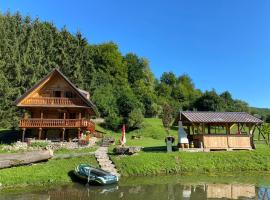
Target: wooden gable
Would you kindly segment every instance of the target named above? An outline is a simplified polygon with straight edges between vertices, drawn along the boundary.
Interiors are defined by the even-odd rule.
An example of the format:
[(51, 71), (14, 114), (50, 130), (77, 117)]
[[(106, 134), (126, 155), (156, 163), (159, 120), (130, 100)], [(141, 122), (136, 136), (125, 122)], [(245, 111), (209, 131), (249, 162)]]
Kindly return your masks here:
[(97, 110), (93, 103), (89, 100), (85, 94), (84, 94), (69, 81), (59, 70), (55, 69), (30, 89), (23, 95), (15, 101), (15, 105), (21, 107), (30, 107), (34, 106), (35, 107), (39, 106), (46, 107), (46, 106), (51, 107), (83, 107), (92, 109), (93, 113), (97, 114)]

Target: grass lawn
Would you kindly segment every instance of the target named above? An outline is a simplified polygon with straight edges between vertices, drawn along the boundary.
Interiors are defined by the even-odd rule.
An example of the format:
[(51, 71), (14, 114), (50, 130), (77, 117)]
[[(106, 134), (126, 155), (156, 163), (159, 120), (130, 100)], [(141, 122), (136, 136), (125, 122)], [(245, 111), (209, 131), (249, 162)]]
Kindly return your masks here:
[[(200, 152), (196, 153), (186, 152), (178, 152), (166, 153), (165, 143), (164, 139), (166, 135), (160, 119), (154, 118), (146, 119), (144, 121), (144, 126), (142, 129), (129, 132), (126, 134), (127, 140), (127, 146), (142, 146), (146, 148), (138, 154), (133, 156), (118, 156), (111, 154), (111, 158), (122, 175), (127, 176), (136, 176), (178, 173), (208, 173), (212, 174), (219, 173), (233, 173), (259, 171), (270, 172), (270, 149), (263, 142), (256, 145), (257, 149), (253, 151), (214, 152)], [(116, 146), (121, 136), (120, 130), (118, 133), (109, 131), (107, 135), (116, 138)], [(177, 140), (177, 127), (173, 127), (170, 131), (170, 135), (174, 135)], [(133, 136), (142, 136), (142, 139), (135, 140), (130, 138)], [(108, 131), (99, 127), (104, 132)]]
[(80, 163), (90, 163), (95, 166), (99, 166), (98, 165), (94, 156), (87, 155), (87, 156), (66, 159), (50, 160), (47, 162), (40, 163), (29, 166), (23, 166), (4, 169), (0, 170), (0, 182), (2, 185), (2, 187), (15, 187), (13, 186), (19, 187), (31, 185), (40, 186), (45, 185), (70, 183), (74, 177), (72, 172), (76, 166)]
[(128, 176), (133, 175), (155, 175), (159, 174), (182, 173), (235, 173), (240, 172), (263, 171), (270, 171), (270, 153), (269, 148), (263, 147), (253, 151), (244, 151), (222, 152), (200, 152), (196, 153), (186, 152), (175, 152), (171, 153), (155, 152), (141, 152), (137, 155), (131, 156), (118, 156), (112, 155), (111, 157), (114, 162), (122, 175)]

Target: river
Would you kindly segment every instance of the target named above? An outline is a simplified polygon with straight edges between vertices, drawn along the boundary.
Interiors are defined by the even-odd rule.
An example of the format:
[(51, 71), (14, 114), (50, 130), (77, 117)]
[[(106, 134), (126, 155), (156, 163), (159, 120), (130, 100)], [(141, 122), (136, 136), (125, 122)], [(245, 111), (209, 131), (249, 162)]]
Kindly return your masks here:
[(245, 175), (241, 175), (214, 176), (205, 175), (203, 176), (196, 176), (192, 175), (186, 176), (181, 175), (173, 176), (140, 177), (122, 178), (118, 185), (105, 186), (87, 186), (83, 184), (76, 183), (67, 185), (41, 188), (25, 188), (17, 190), (15, 189), (0, 191), (0, 200), (4, 199), (7, 200), (21, 200), (38, 199), (42, 200), (63, 199), (73, 199), (109, 200), (126, 199), (133, 200), (137, 199), (144, 200), (176, 200), (180, 199), (189, 200), (212, 199), (270, 199), (270, 176), (262, 174)]

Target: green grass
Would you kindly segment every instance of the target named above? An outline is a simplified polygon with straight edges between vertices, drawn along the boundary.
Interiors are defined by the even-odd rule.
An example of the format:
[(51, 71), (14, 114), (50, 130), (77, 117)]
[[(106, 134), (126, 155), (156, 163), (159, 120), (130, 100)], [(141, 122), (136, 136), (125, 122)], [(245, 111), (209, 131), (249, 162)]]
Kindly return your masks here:
[[(166, 135), (160, 119), (154, 118), (146, 118), (144, 121), (144, 126), (142, 129), (129, 132), (126, 134), (127, 140), (127, 146), (141, 146), (145, 147), (143, 151), (136, 155), (132, 156), (117, 156), (112, 154), (111, 157), (122, 175), (127, 176), (138, 176), (163, 174), (188, 173), (204, 173), (217, 174), (237, 172), (248, 172), (259, 171), (270, 172), (270, 150), (268, 146), (266, 146), (264, 142), (256, 142), (257, 149), (253, 151), (214, 152), (200, 152), (196, 153), (186, 152), (180, 152), (166, 153), (166, 149), (164, 139)], [(116, 146), (121, 136), (121, 131), (117, 133), (109, 131), (107, 135), (116, 138)], [(174, 135), (177, 140), (177, 127), (173, 127), (170, 131), (170, 135)], [(142, 139), (136, 140), (130, 139), (133, 135), (142, 137)], [(237, 131), (235, 126), (233, 131)], [(104, 128), (102, 132), (107, 132)]]
[(79, 157), (67, 159), (55, 160), (50, 160), (47, 162), (40, 163), (29, 166), (23, 166), (4, 169), (0, 170), (0, 182), (3, 187), (19, 187), (33, 185), (38, 186), (43, 186), (54, 184), (60, 184), (71, 183), (73, 175), (72, 171), (74, 170), (75, 166), (81, 163), (90, 163), (95, 166), (98, 166), (96, 159), (92, 156), (88, 155), (88, 156)]
[(128, 176), (135, 175), (148, 175), (186, 173), (216, 173), (220, 174), (225, 173), (230, 173), (259, 171), (263, 171), (270, 172), (270, 153), (269, 148), (264, 147), (258, 149), (254, 151), (244, 151), (222, 152), (200, 152), (196, 153), (186, 152), (160, 153), (156, 152), (141, 152), (137, 155), (133, 156), (121, 156), (121, 157), (113, 155), (111, 157), (114, 162), (122, 175)]
[[(147, 147), (165, 145), (165, 144), (164, 140), (167, 135), (164, 128), (163, 127), (161, 119), (157, 118), (145, 118), (143, 123), (143, 127), (141, 129), (132, 131), (126, 133), (126, 137), (127, 141), (126, 145), (135, 146), (140, 146)], [(104, 136), (111, 137), (115, 138), (116, 145), (120, 143), (119, 142), (121, 137), (121, 130), (117, 132), (112, 131), (104, 129), (103, 127), (97, 125), (96, 128), (98, 130), (105, 133)], [(177, 127), (173, 127), (169, 130), (169, 134), (175, 136), (177, 139)], [(131, 139), (132, 136), (140, 136), (143, 138), (139, 139)]]

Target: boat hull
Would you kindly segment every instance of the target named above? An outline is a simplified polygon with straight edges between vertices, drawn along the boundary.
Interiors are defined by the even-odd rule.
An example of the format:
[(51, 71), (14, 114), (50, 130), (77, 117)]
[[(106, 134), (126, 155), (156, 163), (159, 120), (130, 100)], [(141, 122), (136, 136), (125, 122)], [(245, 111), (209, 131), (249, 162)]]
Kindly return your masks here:
[(74, 173), (78, 178), (91, 184), (98, 185), (108, 185), (117, 183), (119, 180), (117, 176), (113, 175), (110, 173), (98, 168), (93, 167), (87, 164), (80, 164), (75, 168)]

